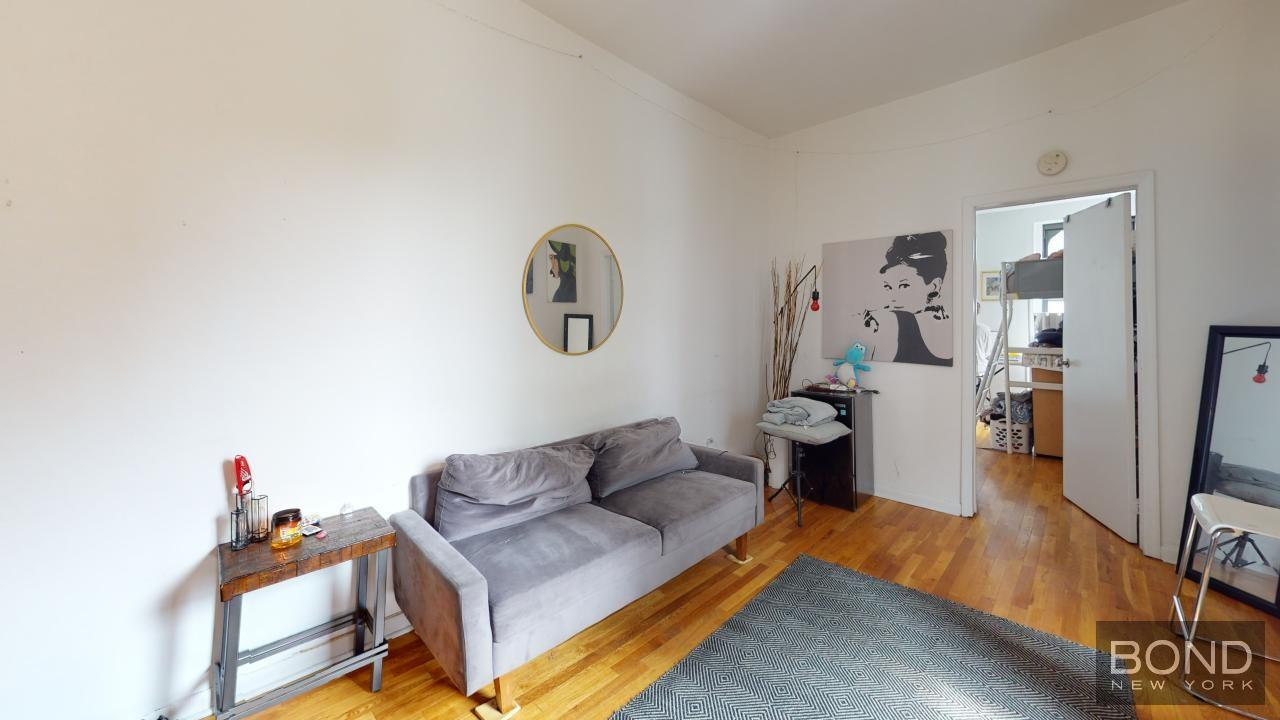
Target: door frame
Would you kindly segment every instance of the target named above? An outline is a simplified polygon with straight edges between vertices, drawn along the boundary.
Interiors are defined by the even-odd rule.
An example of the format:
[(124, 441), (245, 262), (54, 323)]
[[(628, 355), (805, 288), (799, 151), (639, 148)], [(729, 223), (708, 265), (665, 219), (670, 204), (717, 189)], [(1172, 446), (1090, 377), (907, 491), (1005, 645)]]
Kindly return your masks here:
[(1159, 444), (1157, 302), (1156, 287), (1156, 235), (1154, 205), (1154, 173), (1148, 170), (1133, 173), (1018, 189), (964, 198), (958, 268), (962, 269), (959, 286), (961, 292), (959, 345), (965, 434), (962, 442), (960, 503), (962, 516), (972, 516), (977, 512), (975, 419), (977, 407), (973, 385), (976, 374), (975, 315), (973, 306), (976, 296), (976, 213), (981, 210), (1132, 190), (1136, 194), (1137, 214), (1135, 240), (1136, 261), (1134, 275), (1137, 286), (1136, 335), (1138, 342), (1136, 363), (1138, 406), (1138, 470), (1139, 546), (1144, 554), (1171, 562), (1161, 546)]

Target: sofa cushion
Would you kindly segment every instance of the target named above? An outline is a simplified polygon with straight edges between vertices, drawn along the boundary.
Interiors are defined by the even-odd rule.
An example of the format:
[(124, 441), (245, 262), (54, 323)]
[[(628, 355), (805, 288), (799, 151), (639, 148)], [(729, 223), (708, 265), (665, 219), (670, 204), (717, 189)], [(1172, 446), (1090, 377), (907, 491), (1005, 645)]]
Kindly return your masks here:
[(602, 498), (620, 490), (674, 471), (697, 468), (697, 461), (692, 452), (680, 439), (681, 428), (674, 417), (651, 419), (598, 432), (586, 437), (581, 441), (595, 451), (596, 457), (588, 476), (594, 497)]
[(661, 557), (661, 539), (658, 531), (647, 525), (591, 504), (573, 506), (514, 525), (464, 539), (452, 544), (485, 578), (488, 584), (493, 638), (495, 642), (520, 635), (536, 625), (542, 617), (553, 615), (563, 607), (566, 598), (581, 596), (587, 589), (625, 580), (638, 567)]
[(602, 507), (655, 528), (662, 534), (662, 554), (668, 554), (717, 527), (741, 516), (755, 517), (755, 486), (751, 483), (703, 471), (682, 471), (668, 474), (616, 492), (596, 502)]
[(435, 527), (445, 539), (453, 541), (520, 523), (570, 506), (589, 502), (591, 495), (586, 476), (594, 457), (590, 448), (580, 444), (528, 449), (492, 455), (449, 455), (437, 490), (434, 520)]
[(1210, 484), (1205, 484), (1216, 494), (1222, 494), (1256, 504), (1272, 507), (1280, 507), (1280, 474), (1260, 468), (1237, 464), (1222, 462), (1222, 456), (1217, 453), (1210, 453), (1210, 477), (1215, 480)]

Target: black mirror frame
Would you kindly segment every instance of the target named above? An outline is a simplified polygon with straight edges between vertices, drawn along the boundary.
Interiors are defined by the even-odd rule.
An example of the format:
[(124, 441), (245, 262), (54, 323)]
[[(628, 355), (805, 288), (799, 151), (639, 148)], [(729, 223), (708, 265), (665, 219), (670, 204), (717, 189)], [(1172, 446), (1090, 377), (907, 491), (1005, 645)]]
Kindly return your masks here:
[[(1190, 497), (1202, 490), (1209, 459), (1225, 342), (1226, 337), (1238, 337), (1280, 340), (1280, 326), (1246, 326), (1212, 325), (1209, 330), (1199, 411), (1189, 485), (1185, 506), (1182, 530), (1178, 537), (1179, 554), (1177, 567), (1181, 567), (1186, 546), (1185, 539), (1193, 519), (1190, 507)], [(1280, 582), (1277, 587), (1277, 597), (1271, 602), (1215, 578), (1211, 578), (1210, 587), (1228, 596), (1273, 615), (1280, 616)], [(1188, 566), (1187, 577), (1199, 583), (1202, 573)], [(1196, 537), (1190, 547), (1195, 548), (1201, 534), (1197, 527)]]
[[(583, 354), (595, 349), (594, 338), (594, 314), (589, 314), (565, 313), (563, 321), (563, 352), (571, 354)], [(569, 323), (570, 319), (586, 319), (588, 322), (587, 342), (588, 348), (584, 353), (571, 353), (568, 347)]]

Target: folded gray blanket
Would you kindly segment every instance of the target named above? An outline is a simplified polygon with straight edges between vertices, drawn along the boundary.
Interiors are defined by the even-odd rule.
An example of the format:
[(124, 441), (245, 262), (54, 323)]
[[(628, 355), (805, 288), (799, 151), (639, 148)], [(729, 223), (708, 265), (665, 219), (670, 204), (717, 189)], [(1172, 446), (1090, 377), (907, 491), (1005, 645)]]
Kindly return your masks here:
[(791, 440), (811, 445), (821, 445), (851, 433), (851, 429), (838, 421), (830, 421), (812, 427), (789, 424), (776, 425), (764, 422), (756, 423), (758, 427), (766, 434)]
[(789, 397), (783, 399), (770, 401), (764, 414), (762, 420), (776, 425), (790, 424), (808, 427), (831, 421), (836, 417), (837, 412), (835, 408), (829, 404), (813, 399), (801, 397)]

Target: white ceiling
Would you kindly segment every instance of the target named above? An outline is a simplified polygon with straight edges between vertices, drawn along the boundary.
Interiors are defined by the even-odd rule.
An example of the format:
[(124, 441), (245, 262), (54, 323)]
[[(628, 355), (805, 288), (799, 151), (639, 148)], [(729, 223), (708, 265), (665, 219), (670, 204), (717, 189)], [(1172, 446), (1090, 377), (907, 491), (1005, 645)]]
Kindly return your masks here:
[(529, 5), (673, 87), (767, 137), (775, 137), (985, 72), (1176, 4), (1183, 0), (525, 0)]

